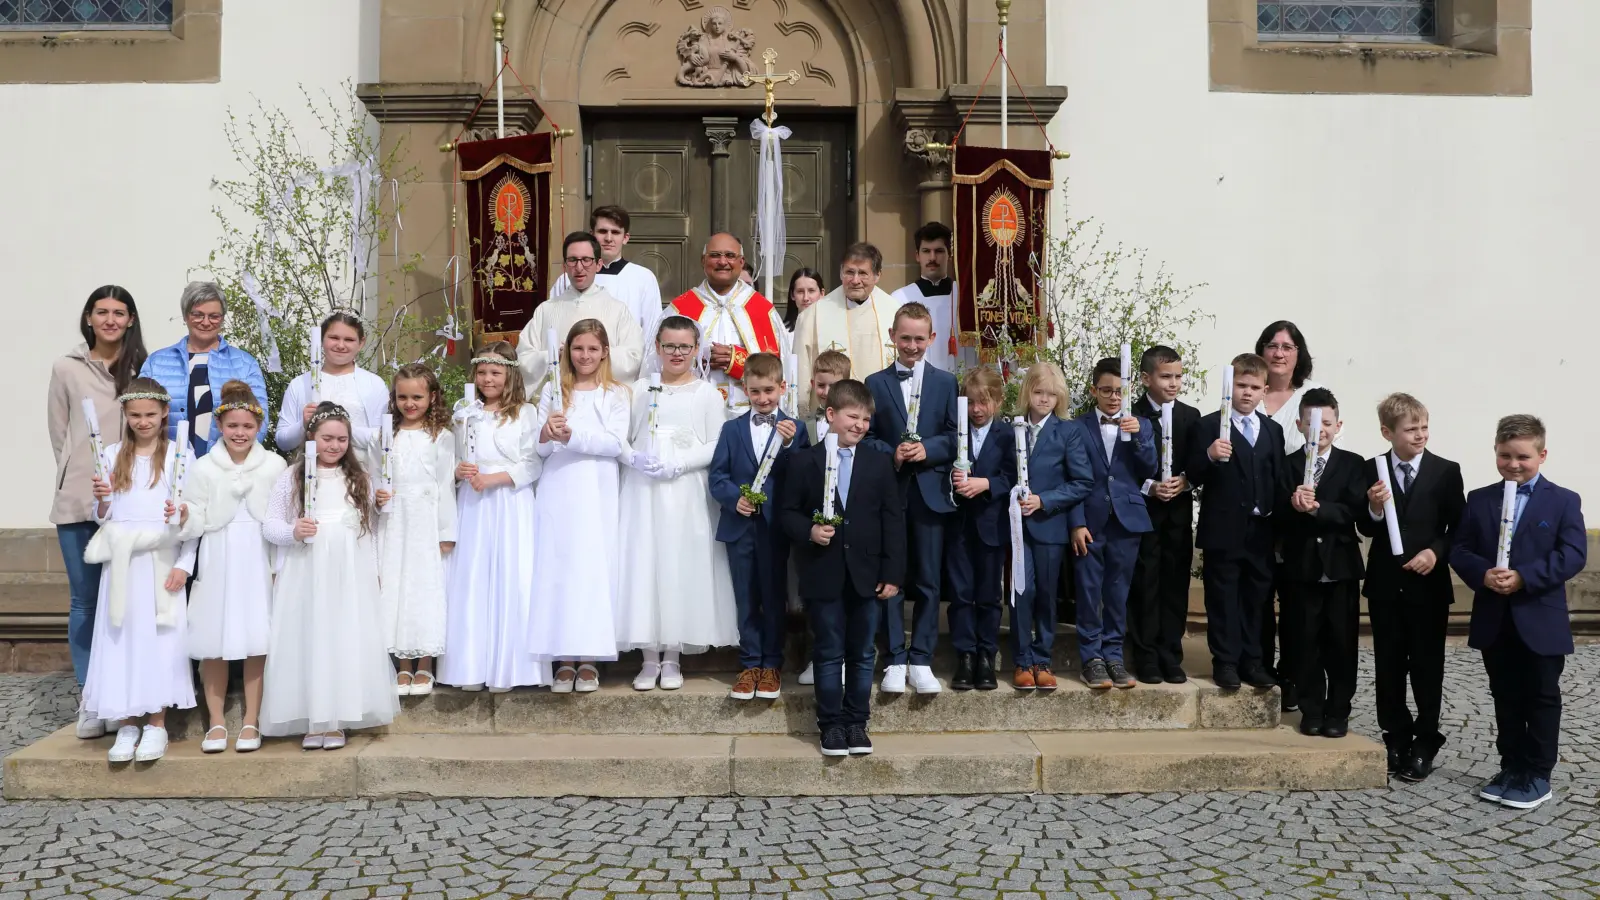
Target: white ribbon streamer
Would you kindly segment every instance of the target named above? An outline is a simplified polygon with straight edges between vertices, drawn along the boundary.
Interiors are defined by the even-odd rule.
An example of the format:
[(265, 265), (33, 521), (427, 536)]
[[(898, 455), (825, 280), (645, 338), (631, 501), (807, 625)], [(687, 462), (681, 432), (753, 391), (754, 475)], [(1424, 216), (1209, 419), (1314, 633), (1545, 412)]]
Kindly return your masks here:
[(786, 225), (783, 204), (784, 198), (781, 141), (791, 137), (792, 131), (786, 126), (770, 127), (758, 119), (751, 122), (751, 134), (760, 144), (760, 157), (758, 170), (757, 223), (760, 268), (763, 275), (780, 273), (786, 251)]
[(256, 308), (258, 317), (258, 327), (263, 337), (267, 354), (267, 372), (278, 373), (282, 371), (279, 348), (271, 324), (272, 320), (280, 318), (282, 314), (264, 298), (260, 283), (251, 272), (244, 272), (241, 278), (241, 287)]

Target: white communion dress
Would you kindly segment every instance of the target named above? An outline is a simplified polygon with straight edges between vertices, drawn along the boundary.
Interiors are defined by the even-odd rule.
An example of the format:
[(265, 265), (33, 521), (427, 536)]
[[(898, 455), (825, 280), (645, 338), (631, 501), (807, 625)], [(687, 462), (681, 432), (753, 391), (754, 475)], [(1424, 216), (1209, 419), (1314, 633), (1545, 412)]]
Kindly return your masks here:
[(391, 461), (394, 495), (380, 517), (380, 573), (385, 642), (391, 654), (402, 659), (436, 656), (445, 651), (447, 624), (445, 561), (440, 544), (456, 540), (455, 452), (453, 434), (447, 430), (432, 438), (425, 429), (401, 429), (395, 433)]
[(700, 379), (678, 386), (664, 385), (656, 397), (656, 425), (653, 437), (649, 423), (652, 394), (647, 380), (635, 383), (629, 440), (635, 453), (654, 457), (670, 470), (682, 470), (675, 478), (661, 481), (632, 466), (623, 470), (620, 517), (623, 555), (616, 612), (617, 649), (679, 649), (690, 654), (704, 652), (708, 647), (737, 645), (739, 639), (735, 602), (725, 546), (714, 538), (718, 508), (709, 491), (708, 471), (725, 418), (723, 399), (717, 387)]
[(319, 469), (310, 514), (319, 529), (309, 545), (292, 537), (298, 510), (294, 495), (302, 474), (294, 467), (278, 478), (263, 527), (268, 540), (283, 549), (281, 567), (275, 584), (271, 633), (265, 671), (261, 718), (261, 734), (279, 736), (371, 727), (392, 723), (399, 710), (394, 671), (383, 637), (375, 536), (361, 531), (361, 512), (348, 501), (345, 477), (341, 469)]
[(269, 645), (272, 590), (271, 546), (265, 539), (262, 528), (276, 482), (287, 466), (280, 456), (255, 443), (243, 463), (235, 463), (220, 439), (192, 470), (184, 493), (189, 512), (183, 535), (199, 537), (198, 566), (189, 602), (187, 646), (190, 658), (237, 660), (266, 654)]

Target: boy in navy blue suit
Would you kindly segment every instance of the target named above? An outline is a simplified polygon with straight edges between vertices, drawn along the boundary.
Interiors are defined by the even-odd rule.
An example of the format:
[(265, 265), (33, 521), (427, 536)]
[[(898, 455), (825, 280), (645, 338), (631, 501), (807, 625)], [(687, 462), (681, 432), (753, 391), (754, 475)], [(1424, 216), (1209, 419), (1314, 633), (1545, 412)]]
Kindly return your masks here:
[[(792, 454), (809, 446), (806, 429), (778, 408), (786, 390), (780, 358), (772, 354), (756, 353), (745, 361), (743, 385), (750, 402), (750, 411), (724, 423), (709, 471), (709, 489), (722, 511), (714, 538), (726, 544), (735, 597), (740, 638), (739, 654), (741, 671), (729, 695), (736, 700), (777, 699), (780, 695), (789, 544), (776, 520), (785, 469)], [(774, 453), (773, 464), (758, 492), (753, 488), (764, 455)]]
[(948, 613), (951, 641), (958, 658), (950, 686), (956, 691), (997, 689), (995, 663), (1002, 610), (1002, 582), (1010, 540), (1007, 522), (1007, 501), (1015, 479), (1014, 441), (1011, 426), (994, 418), (1004, 399), (1004, 384), (997, 370), (983, 365), (967, 371), (962, 389), (968, 401), (967, 470), (954, 469), (951, 476), (958, 510), (947, 534), (947, 575), (952, 592)]
[(827, 520), (824, 500), (830, 463), (826, 442), (795, 454), (785, 478), (781, 526), (793, 541), (800, 588), (814, 636), (813, 658), (820, 747), (823, 756), (865, 755), (873, 751), (867, 731), (874, 664), (874, 638), (883, 617), (883, 604), (898, 594), (905, 571), (905, 525), (891, 455), (865, 443), (874, 403), (863, 383), (845, 378), (831, 387), (826, 412), (831, 434), (837, 435), (837, 454), (834, 464), (832, 520)]
[(903, 693), (908, 680), (917, 693), (936, 694), (942, 687), (930, 668), (938, 633), (941, 561), (946, 521), (956, 508), (951, 498), (950, 469), (956, 455), (956, 401), (958, 386), (954, 376), (925, 362), (924, 355), (935, 335), (929, 310), (913, 301), (898, 308), (890, 332), (898, 354), (895, 363), (865, 379), (875, 407), (867, 443), (891, 456), (899, 475), (899, 487), (908, 528), (908, 586), (914, 603), (911, 640), (907, 648), (904, 624), (904, 594), (898, 594), (885, 604), (885, 632), (888, 656), (881, 688), (886, 693)]
[(1495, 443), (1497, 469), (1504, 479), (1517, 485), (1507, 564), (1498, 564), (1504, 483), (1496, 483), (1470, 492), (1449, 562), (1463, 582), (1475, 590), (1468, 645), (1482, 652), (1495, 708), (1502, 771), (1480, 788), (1479, 797), (1518, 809), (1533, 809), (1551, 798), (1550, 776), (1557, 759), (1561, 712), (1560, 678), (1566, 656), (1574, 651), (1564, 585), (1585, 568), (1587, 541), (1579, 496), (1538, 474), (1546, 455), (1544, 423), (1532, 415), (1509, 415), (1498, 422)]
[(1126, 603), (1138, 558), (1141, 536), (1152, 528), (1140, 487), (1157, 473), (1159, 463), (1150, 427), (1126, 408), (1120, 360), (1109, 358), (1098, 361), (1091, 376), (1095, 408), (1073, 421), (1072, 426), (1082, 430), (1094, 474), (1094, 487), (1082, 504), (1073, 507), (1068, 514), (1073, 551), (1078, 560), (1073, 573), (1077, 600), (1075, 616), (1083, 681), (1093, 689), (1132, 688), (1136, 683), (1124, 666), (1122, 642), (1126, 627)]

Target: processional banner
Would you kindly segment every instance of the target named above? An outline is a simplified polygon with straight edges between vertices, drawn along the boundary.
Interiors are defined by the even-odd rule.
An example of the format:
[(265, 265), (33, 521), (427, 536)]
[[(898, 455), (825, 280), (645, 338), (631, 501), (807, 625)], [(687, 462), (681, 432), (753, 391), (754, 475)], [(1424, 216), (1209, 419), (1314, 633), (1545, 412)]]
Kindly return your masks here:
[(467, 220), (473, 283), (474, 330), (480, 334), (516, 334), (526, 325), (548, 288), (549, 205), (552, 150), (550, 133), (543, 133), (461, 143), (458, 147), (461, 176), (467, 195)]
[(952, 255), (957, 285), (957, 315), (960, 344), (977, 349), (981, 361), (995, 362), (1003, 333), (1015, 344), (1038, 344), (1046, 336), (1037, 329), (1045, 314), (1038, 276), (1046, 261), (1044, 230), (1049, 221), (1049, 196), (1054, 183), (1049, 151), (956, 146), (952, 163), (955, 244)]

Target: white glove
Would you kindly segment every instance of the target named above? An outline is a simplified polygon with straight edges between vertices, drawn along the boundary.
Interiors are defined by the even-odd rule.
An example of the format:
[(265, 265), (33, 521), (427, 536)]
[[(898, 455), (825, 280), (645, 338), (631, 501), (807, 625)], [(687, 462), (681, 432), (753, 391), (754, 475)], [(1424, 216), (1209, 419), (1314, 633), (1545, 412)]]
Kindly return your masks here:
[(683, 465), (678, 462), (667, 463), (652, 457), (641, 470), (648, 476), (656, 480), (671, 481), (683, 473)]

